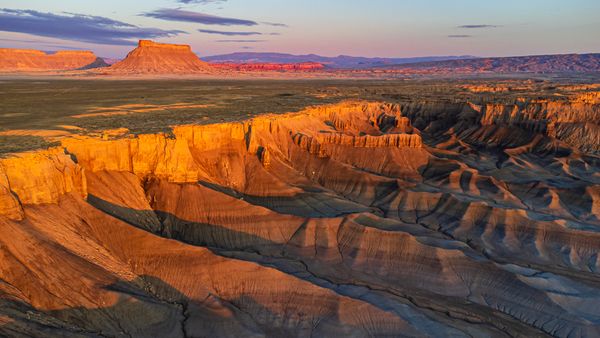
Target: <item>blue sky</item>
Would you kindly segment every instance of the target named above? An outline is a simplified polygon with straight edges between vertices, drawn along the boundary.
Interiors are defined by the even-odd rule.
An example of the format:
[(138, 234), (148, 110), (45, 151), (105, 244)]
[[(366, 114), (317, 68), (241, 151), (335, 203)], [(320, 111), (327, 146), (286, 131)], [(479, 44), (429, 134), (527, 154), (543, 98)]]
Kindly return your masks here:
[(341, 55), (400, 57), (443, 55), (502, 56), (539, 54), (600, 52), (600, 0), (545, 1), (537, 0), (476, 1), (472, 0), (423, 0), (419, 1), (391, 0), (153, 0), (138, 1), (118, 0), (89, 1), (73, 0), (3, 0), (0, 5), (0, 47), (29, 48), (52, 50), (69, 48), (91, 49), (101, 56), (122, 57), (131, 49), (131, 43), (141, 37), (163, 42), (190, 44), (199, 55), (211, 55), (238, 51), (303, 53), (312, 53), (331, 56)]

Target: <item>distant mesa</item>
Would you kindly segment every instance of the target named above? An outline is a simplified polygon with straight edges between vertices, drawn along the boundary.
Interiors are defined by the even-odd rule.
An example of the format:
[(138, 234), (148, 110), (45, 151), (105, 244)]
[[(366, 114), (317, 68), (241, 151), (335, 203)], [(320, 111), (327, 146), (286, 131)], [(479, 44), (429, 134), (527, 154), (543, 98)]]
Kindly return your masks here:
[(2, 48), (0, 51), (0, 71), (7, 72), (26, 72), (49, 71), (62, 71), (82, 69), (87, 69), (106, 66), (102, 59), (99, 59), (92, 51), (74, 51), (68, 50), (49, 53), (39, 50)]
[(128, 74), (188, 74), (211, 73), (215, 70), (207, 63), (201, 60), (192, 51), (189, 45), (164, 44), (146, 40), (140, 40), (137, 48), (130, 52), (125, 59), (110, 66), (107, 71), (111, 73)]

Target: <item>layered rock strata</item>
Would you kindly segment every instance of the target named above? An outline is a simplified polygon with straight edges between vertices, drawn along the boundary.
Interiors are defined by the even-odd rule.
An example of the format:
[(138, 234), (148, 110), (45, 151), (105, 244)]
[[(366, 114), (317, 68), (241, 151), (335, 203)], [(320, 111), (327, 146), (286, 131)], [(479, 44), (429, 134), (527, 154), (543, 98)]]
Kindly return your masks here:
[(54, 53), (48, 53), (37, 50), (30, 50), (16, 49), (0, 48), (0, 71), (6, 72), (39, 71), (55, 71), (74, 70), (82, 68), (94, 68), (104, 66), (93, 52), (89, 51), (58, 51)]
[(146, 40), (140, 40), (137, 48), (130, 52), (125, 59), (114, 64), (104, 71), (109, 73), (124, 74), (186, 74), (209, 73), (214, 70), (209, 64), (200, 60), (192, 51), (189, 45), (162, 44)]
[(200, 126), (177, 126), (172, 133), (108, 140), (81, 137), (64, 139), (59, 148), (36, 154), (25, 154), (0, 160), (0, 221), (1, 233), (0, 333), (6, 334), (65, 336), (105, 335), (216, 336), (525, 336), (592, 337), (600, 334), (600, 277), (600, 219), (600, 163), (594, 138), (569, 138), (558, 132), (563, 124), (573, 124), (571, 135), (579, 134), (586, 123), (597, 125), (595, 103), (559, 103), (526, 102), (498, 107), (492, 104), (424, 102), (386, 103), (349, 102), (318, 107), (291, 114), (262, 116), (242, 122)]

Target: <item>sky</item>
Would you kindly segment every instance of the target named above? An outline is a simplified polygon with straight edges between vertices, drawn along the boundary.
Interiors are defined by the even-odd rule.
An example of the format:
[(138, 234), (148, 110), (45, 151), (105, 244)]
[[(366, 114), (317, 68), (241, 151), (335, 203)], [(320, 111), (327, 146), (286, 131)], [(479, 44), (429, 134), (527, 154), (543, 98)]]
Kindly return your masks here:
[(403, 57), (459, 55), (500, 56), (600, 52), (600, 0), (594, 0), (364, 0), (146, 0), (142, 1), (122, 0), (0, 0), (0, 48), (27, 48), (45, 50), (78, 49), (93, 50), (99, 56), (121, 58), (142, 38), (160, 42), (189, 44), (198, 55), (204, 56), (237, 52), (276, 52), (298, 54), (317, 54), (327, 56), (345, 55), (375, 57)]

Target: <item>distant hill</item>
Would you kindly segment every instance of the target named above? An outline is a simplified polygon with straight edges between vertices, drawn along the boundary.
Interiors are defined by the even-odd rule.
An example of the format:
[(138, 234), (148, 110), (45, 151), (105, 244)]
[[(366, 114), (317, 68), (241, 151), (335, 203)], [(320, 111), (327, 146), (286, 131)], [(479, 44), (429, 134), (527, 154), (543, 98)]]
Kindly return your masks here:
[(0, 48), (0, 72), (19, 72), (42, 71), (60, 71), (80, 69), (85, 67), (90, 68), (101, 66), (96, 55), (92, 51), (64, 50), (53, 52), (46, 52), (38, 50), (18, 49)]
[(362, 69), (392, 65), (425, 62), (464, 59), (471, 59), (475, 56), (444, 56), (424, 57), (402, 58), (384, 58), (374, 57), (376, 58), (348, 56), (342, 55), (334, 57), (327, 57), (313, 54), (303, 55), (297, 55), (281, 53), (265, 53), (241, 52), (236, 53), (203, 57), (202, 59), (211, 63), (233, 63), (237, 64), (260, 63), (278, 63), (282, 64), (305, 63), (309, 62), (322, 64), (328, 68), (343, 69)]
[(165, 44), (153, 42), (148, 40), (140, 40), (137, 48), (130, 52), (125, 59), (114, 64), (105, 70), (112, 73), (125, 74), (179, 74), (210, 73), (214, 71), (211, 66), (197, 57), (191, 50), (190, 46), (186, 45)]
[(106, 64), (111, 65), (116, 63), (122, 60), (122, 59), (107, 57), (101, 57), (104, 61)]
[(276, 71), (280, 72), (291, 71), (302, 72), (319, 71), (325, 68), (323, 64), (312, 62), (307, 62), (303, 63), (211, 63), (212, 67), (217, 69), (249, 72), (258, 71)]
[(465, 73), (481, 73), (485, 72), (496, 73), (514, 73), (525, 72), (540, 73), (563, 72), (600, 72), (600, 53), (596, 54), (576, 54), (546, 55), (503, 57), (481, 58), (414, 63), (410, 64), (400, 64), (380, 67), (380, 68), (390, 70), (396, 70), (406, 72), (416, 71), (436, 73), (454, 72)]

